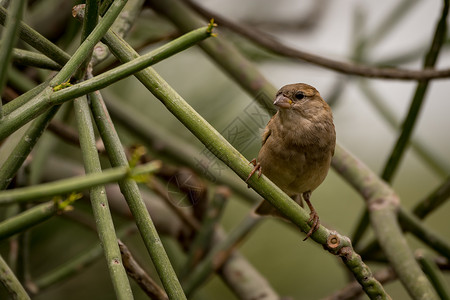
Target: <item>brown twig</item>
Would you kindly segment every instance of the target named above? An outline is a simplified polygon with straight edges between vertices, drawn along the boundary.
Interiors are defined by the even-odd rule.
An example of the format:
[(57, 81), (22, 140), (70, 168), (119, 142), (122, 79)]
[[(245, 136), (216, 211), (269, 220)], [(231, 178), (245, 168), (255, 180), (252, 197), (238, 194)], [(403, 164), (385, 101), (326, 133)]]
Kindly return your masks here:
[(233, 22), (217, 13), (208, 10), (188, 0), (183, 0), (200, 14), (207, 19), (213, 18), (220, 26), (225, 27), (241, 35), (272, 52), (280, 55), (301, 60), (307, 62), (345, 74), (365, 77), (385, 79), (412, 80), (419, 80), (440, 79), (450, 77), (450, 69), (437, 70), (433, 69), (413, 70), (394, 68), (380, 68), (372, 66), (363, 65), (344, 62), (334, 60), (321, 56), (295, 49), (284, 44), (271, 35), (255, 28), (245, 27)]
[(122, 241), (118, 240), (118, 242), (122, 258), (123, 263), (128, 275), (136, 281), (136, 282), (141, 288), (151, 299), (162, 300), (167, 300), (169, 299), (167, 295), (164, 290), (160, 287), (158, 285), (136, 261), (127, 247)]
[[(268, 20), (265, 18), (261, 18), (258, 20), (249, 20), (245, 22), (248, 24), (257, 27), (264, 27), (277, 30), (293, 30), (297, 33), (300, 31), (306, 31), (310, 30), (316, 26), (319, 22), (326, 11), (327, 5), (327, 0), (317, 0), (312, 2), (312, 6), (306, 14), (306, 15), (301, 18), (283, 18), (275, 20)], [(190, 0), (188, 3), (189, 4), (193, 3)]]

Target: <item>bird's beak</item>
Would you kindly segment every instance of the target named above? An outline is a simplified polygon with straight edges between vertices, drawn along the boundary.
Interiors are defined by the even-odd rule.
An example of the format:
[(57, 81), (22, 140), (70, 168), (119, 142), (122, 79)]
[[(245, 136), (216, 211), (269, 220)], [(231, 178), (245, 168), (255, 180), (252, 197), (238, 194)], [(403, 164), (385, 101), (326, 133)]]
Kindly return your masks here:
[(293, 101), (283, 95), (282, 94), (277, 96), (273, 104), (281, 108), (290, 108)]

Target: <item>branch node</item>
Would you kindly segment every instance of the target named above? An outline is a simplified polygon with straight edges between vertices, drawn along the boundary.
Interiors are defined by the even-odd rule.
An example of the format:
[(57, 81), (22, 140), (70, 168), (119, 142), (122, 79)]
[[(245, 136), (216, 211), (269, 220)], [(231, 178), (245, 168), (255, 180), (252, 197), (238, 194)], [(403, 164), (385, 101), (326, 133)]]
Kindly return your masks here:
[(332, 233), (328, 236), (327, 241), (327, 245), (328, 249), (333, 250), (339, 247), (340, 245), (340, 239), (339, 235), (335, 233)]

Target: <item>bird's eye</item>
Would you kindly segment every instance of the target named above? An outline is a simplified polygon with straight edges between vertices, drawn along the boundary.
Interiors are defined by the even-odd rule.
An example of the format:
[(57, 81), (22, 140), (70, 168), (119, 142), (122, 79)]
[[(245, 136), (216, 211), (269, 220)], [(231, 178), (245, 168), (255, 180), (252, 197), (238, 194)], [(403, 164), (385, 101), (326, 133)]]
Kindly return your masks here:
[(298, 100), (300, 100), (304, 98), (306, 96), (302, 93), (304, 92), (298, 92), (295, 94), (295, 98)]

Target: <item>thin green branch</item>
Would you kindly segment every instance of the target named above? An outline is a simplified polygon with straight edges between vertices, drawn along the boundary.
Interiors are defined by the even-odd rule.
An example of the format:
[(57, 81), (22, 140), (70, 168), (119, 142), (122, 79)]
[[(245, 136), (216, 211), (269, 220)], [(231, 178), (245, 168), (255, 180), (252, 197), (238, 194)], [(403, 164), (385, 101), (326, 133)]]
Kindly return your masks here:
[(50, 202), (43, 203), (25, 211), (0, 223), (0, 240), (5, 239), (15, 234), (23, 231), (45, 221), (55, 214), (58, 210), (58, 204), (54, 201), (48, 201)]
[[(387, 161), (384, 169), (382, 173), (382, 177), (385, 181), (390, 182), (401, 160), (410, 140), (415, 124), (423, 103), (428, 86), (430, 80), (423, 80), (419, 81), (408, 112), (403, 124), (401, 133)], [(449, 5), (449, 0), (444, 0), (444, 3), (441, 16), (437, 24), (433, 40), (425, 57), (424, 68), (433, 68), (436, 62), (441, 48), (446, 38), (447, 24), (447, 19), (450, 3)]]
[[(124, 196), (133, 215), (143, 240), (165, 289), (171, 299), (184, 299), (186, 298), (174, 270), (163, 246), (153, 222), (145, 205), (138, 187), (135, 180), (128, 179), (119, 181), (120, 189)], [(126, 156), (119, 138), (111, 121), (103, 101), (99, 92), (96, 92), (90, 95), (91, 104), (93, 115), (112, 165), (115, 166), (125, 166), (128, 164)]]
[[(442, 237), (429, 228), (421, 222), (419, 218), (405, 210), (404, 208), (400, 207), (398, 210), (398, 218), (401, 225), (402, 230), (406, 232), (410, 232), (420, 240), (426, 245), (450, 260), (450, 244)], [(369, 242), (365, 248), (361, 250), (361, 255), (366, 256), (371, 256), (379, 250), (380, 248), (379, 244), (377, 240), (372, 240), (374, 241)]]
[(9, 114), (14, 110), (20, 107), (33, 98), (40, 94), (48, 85), (50, 81), (51, 80), (46, 80), (32, 89), (24, 93), (17, 97), (13, 100), (4, 105), (3, 110), (5, 115)]
[[(100, 240), (116, 296), (119, 299), (132, 299), (133, 295), (131, 289), (124, 266), (123, 265), (112, 218), (109, 207), (104, 185), (98, 185), (90, 189), (90, 196), (92, 208)], [(87, 101), (87, 97), (82, 97), (74, 100), (75, 115), (80, 138), (80, 142), (85, 168), (87, 174), (101, 174), (102, 170), (95, 143), (95, 136), (89, 108)]]
[[(59, 64), (63, 65), (70, 59), (70, 55), (65, 52), (29, 26), (24, 23), (25, 22), (20, 22), (20, 28), (19, 37), (28, 44)], [(0, 6), (0, 24), (5, 25), (5, 21), (8, 16), (6, 9)]]
[(31, 299), (25, 290), (12, 271), (4, 260), (2, 256), (0, 256), (0, 280), (7, 289), (9, 292), (9, 294), (12, 298), (17, 299)]
[(351, 235), (351, 238), (353, 246), (357, 249), (359, 249), (359, 247), (358, 247), (366, 232), (366, 231), (370, 224), (369, 212), (367, 208), (368, 207), (363, 207), (363, 209), (362, 213), (359, 217), (354, 230)]
[(44, 69), (53, 70), (61, 70), (61, 65), (52, 60), (46, 56), (42, 54), (31, 51), (15, 48), (12, 53), (12, 60), (16, 63), (22, 65), (35, 67)]
[(220, 269), (227, 260), (235, 247), (264, 219), (252, 213), (246, 216), (242, 222), (226, 239), (215, 245), (204, 259), (197, 265), (183, 284), (183, 288), (187, 296), (191, 296), (200, 285), (204, 284), (206, 280), (211, 274)]
[[(411, 137), (411, 142), (410, 140), (411, 147), (418, 156), (432, 169), (441, 176), (446, 177), (450, 172), (450, 166), (447, 165), (445, 161), (439, 161), (437, 157), (432, 150), (427, 147), (426, 143), (422, 142), (418, 137)], [(393, 129), (398, 130), (399, 126), (399, 123), (396, 118), (392, 112), (383, 102), (380, 96), (369, 84), (368, 80), (361, 80), (359, 86), (366, 96), (369, 101), (384, 119)]]
[(65, 194), (76, 191), (81, 191), (96, 186), (118, 181), (128, 177), (133, 177), (143, 174), (155, 172), (160, 166), (160, 161), (155, 161), (150, 163), (130, 169), (129, 167), (118, 167), (105, 170), (101, 173), (97, 174), (89, 174), (38, 185), (10, 190), (2, 191), (0, 193), (0, 205), (4, 205), (21, 202), (33, 201), (42, 198), (51, 197)]
[[(122, 259), (114, 226), (106, 194), (106, 190), (104, 184), (90, 188), (90, 199), (98, 233), (114, 290), (118, 299), (133, 299), (132, 291)], [(73, 74), (73, 70), (70, 69), (71, 64), (79, 67), (76, 71), (76, 78), (81, 79), (86, 76), (86, 72), (92, 53), (93, 48), (112, 25), (115, 20), (126, 3), (126, 1), (114, 1), (101, 23), (97, 24), (99, 9), (99, 2), (96, 0), (88, 0), (86, 3), (86, 16), (83, 21), (82, 36), (83, 42), (69, 61), (58, 74), (50, 83), (52, 86), (67, 75)], [(96, 146), (95, 134), (89, 107), (86, 96), (74, 99), (74, 107), (85, 170), (87, 174), (100, 174), (102, 169)], [(67, 74), (63, 73), (67, 67)]]
[[(134, 75), (202, 142), (202, 143), (244, 180), (252, 170), (247, 160), (234, 148), (178, 94), (150, 67)], [(347, 238), (330, 231), (321, 225), (318, 230), (312, 235), (312, 239), (321, 244), (332, 253), (342, 256), (343, 260), (350, 269), (369, 295), (374, 298), (381, 297), (388, 298), (383, 288), (372, 276), (370, 270), (353, 250)], [(309, 216), (305, 211), (275, 185), (264, 176), (260, 178), (251, 178), (248, 184), (265, 199), (277, 208), (305, 233), (309, 230), (308, 220)], [(113, 53), (123, 62), (133, 59), (139, 55), (124, 41), (114, 36), (105, 36), (104, 42), (108, 45)], [(264, 85), (273, 88), (267, 81), (261, 80)], [(257, 87), (262, 86), (258, 83)]]
[[(188, 48), (189, 47), (206, 38), (211, 36), (212, 27), (209, 26), (200, 28), (182, 36), (151, 52), (133, 61), (101, 74), (93, 78), (54, 92), (52, 88), (48, 87), (41, 94), (12, 111), (10, 114), (6, 115), (0, 123), (0, 140), (4, 138), (52, 106), (60, 104), (64, 102), (105, 87), (117, 81), (133, 74), (168, 57)], [(112, 32), (108, 34), (114, 35)]]
[[(10, 182), (20, 166), (26, 158), (44, 131), (48, 124), (59, 109), (59, 105), (53, 106), (51, 105), (49, 110), (39, 117), (27, 131), (23, 136), (16, 147), (17, 152), (13, 152), (10, 156), (11, 160), (6, 162), (1, 168), (4, 172), (0, 178), (0, 189), (5, 188)], [(109, 9), (105, 17), (93, 30), (63, 68), (49, 83), (52, 86), (66, 79), (77, 70), (81, 63), (89, 57), (90, 51), (103, 35), (110, 27), (124, 5), (126, 1), (116, 1), (114, 5)], [(30, 101), (12, 111), (9, 116), (13, 115), (18, 112), (32, 112), (33, 109), (28, 110), (27, 106), (35, 100), (41, 99), (45, 99), (48, 95), (52, 93), (52, 89), (47, 87)], [(3, 125), (3, 120), (0, 120), (0, 125)], [(22, 125), (33, 119), (31, 118)], [(97, 17), (96, 10), (94, 16)], [(89, 25), (93, 27), (96, 25)], [(35, 90), (37, 92), (40, 88)], [(21, 126), (20, 124), (16, 129)]]
[(101, 6), (99, 12), (100, 10), (100, 15), (103, 16), (107, 11), (111, 5), (114, 0), (104, 0)]
[(430, 254), (423, 251), (419, 250), (415, 252), (421, 266), (424, 271), (427, 275), (434, 286), (436, 290), (439, 295), (440, 299), (445, 300), (450, 300), (450, 290), (448, 285), (441, 271), (437, 266)]
[[(428, 81), (419, 81), (415, 94), (411, 103), (410, 109), (402, 127), (402, 131), (393, 149), (382, 173), (382, 178), (388, 182), (390, 182), (397, 168), (409, 142), (411, 137), (415, 122), (418, 116), (428, 85)], [(448, 13), (448, 1), (445, 1), (441, 18), (438, 23), (433, 41), (425, 58), (424, 67), (433, 67), (436, 61), (446, 33), (446, 17)], [(361, 217), (353, 235), (354, 241), (354, 245), (357, 245), (368, 226), (369, 213), (366, 210)], [(421, 156), (432, 166), (438, 170), (442, 170), (441, 165), (437, 163), (431, 154), (423, 147), (418, 147), (416, 142), (416, 149)], [(393, 117), (387, 117), (387, 120), (394, 124)], [(390, 114), (382, 114), (387, 116)]]
[[(0, 48), (0, 96), (6, 83), (8, 75), (7, 75), (10, 64), (10, 60), (12, 55), (12, 51), (17, 39), (17, 35), (19, 24), (21, 20), (23, 13), (26, 0), (15, 0), (10, 8), (11, 13), (8, 17), (6, 23), (6, 29), (2, 33), (2, 38)], [(2, 102), (0, 98), (0, 119), (3, 117)]]
[(332, 163), (334, 168), (344, 178), (363, 196), (366, 201), (370, 216), (371, 223), (381, 247), (389, 260), (392, 266), (410, 295), (415, 299), (438, 299), (438, 298), (433, 288), (419, 267), (404, 237), (397, 220), (397, 210), (399, 206), (399, 198), (389, 186), (381, 180), (366, 166), (344, 150), (338, 145)]
[(35, 120), (32, 123), (27, 129), (18, 142), (14, 149), (9, 153), (8, 157), (0, 168), (0, 190), (4, 190), (10, 183), (13, 179), (16, 173), (38, 141), (47, 126), (59, 109), (59, 106), (54, 106), (44, 114), (40, 116)]
[(236, 177), (232, 171), (228, 169), (224, 169), (208, 168), (207, 162), (199, 149), (160, 127), (155, 124), (138, 110), (124, 103), (120, 103), (113, 95), (107, 94), (106, 106), (114, 121), (127, 129), (130, 133), (139, 137), (139, 139), (150, 145), (153, 151), (157, 151), (160, 156), (169, 158), (173, 161), (183, 164), (191, 168), (200, 174), (204, 175), (213, 182), (219, 183), (228, 186), (232, 188), (234, 193), (238, 194), (244, 200), (253, 205), (261, 200), (258, 194), (248, 188), (246, 184)]
[[(90, 45), (84, 42), (89, 38), (90, 34), (92, 38), (98, 24), (99, 16), (98, 14), (99, 10), (99, 5), (98, 1), (92, 0), (87, 0), (85, 5), (86, 9), (86, 17), (83, 21), (82, 24), (81, 41), (83, 42), (77, 50), (83, 49), (79, 52), (86, 52), (88, 56), (84, 58), (80, 56), (80, 58), (83, 58), (77, 69), (74, 77), (79, 80), (84, 79), (89, 62), (90, 63), (92, 56), (92, 50), (96, 44), (98, 44), (99, 39), (94, 37)], [(110, 16), (111, 20), (105, 27), (96, 29), (100, 35), (106, 31), (106, 30), (112, 26), (112, 22), (114, 22), (118, 16), (123, 7), (124, 6), (120, 6), (115, 9), (113, 14)], [(77, 64), (71, 59), (67, 65), (71, 63)], [(61, 71), (65, 71), (63, 70), (67, 67), (65, 65)], [(64, 81), (62, 74), (60, 79)], [(51, 80), (50, 84), (51, 86), (53, 82)]]
[(424, 199), (418, 203), (416, 205), (413, 209), (413, 213), (419, 218), (422, 219), (435, 210), (447, 201), (450, 197), (450, 177), (448, 177), (439, 187), (428, 196)]
[[(115, 0), (108, 10), (105, 15), (95, 27), (84, 40), (70, 59), (50, 82), (50, 86), (53, 87), (66, 81), (67, 81), (82, 64), (87, 59), (91, 56), (91, 51), (109, 29), (117, 18), (122, 9), (126, 5), (127, 0)], [(72, 97), (73, 99), (77, 97)]]
[(218, 187), (208, 208), (201, 226), (190, 246), (185, 265), (181, 270), (180, 278), (185, 278), (191, 271), (203, 258), (211, 247), (213, 234), (219, 223), (224, 210), (226, 201), (229, 196), (229, 191), (225, 188)]
[[(130, 0), (125, 6), (122, 11), (117, 20), (111, 28), (112, 31), (121, 36), (125, 36), (130, 31), (132, 27), (132, 23), (138, 16), (142, 10), (142, 7), (145, 1), (143, 0)], [(100, 43), (96, 45), (94, 50), (93, 55), (91, 62), (94, 66), (100, 63), (110, 56), (110, 52), (107, 46)], [(83, 21), (85, 12), (84, 5), (82, 4), (73, 8), (73, 13), (76, 13), (76, 18)], [(103, 2), (100, 11), (100, 15), (103, 15), (103, 10), (106, 2)]]
[(415, 236), (421, 240), (429, 247), (433, 249), (445, 257), (450, 260), (450, 245), (447, 241), (423, 224), (420, 219), (415, 216), (411, 213), (402, 208), (398, 212), (399, 221), (402, 225), (405, 230), (411, 232)]
[[(103, 253), (101, 245), (97, 242), (91, 247), (81, 252), (78, 256), (74, 257), (60, 265), (40, 276), (34, 282), (39, 292), (45, 289), (55, 285), (73, 276), (82, 272), (91, 265), (97, 262)], [(131, 228), (134, 228), (134, 223), (132, 227), (128, 226), (117, 231), (117, 237), (122, 238), (129, 233)]]

